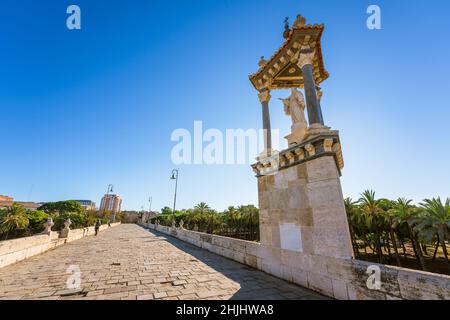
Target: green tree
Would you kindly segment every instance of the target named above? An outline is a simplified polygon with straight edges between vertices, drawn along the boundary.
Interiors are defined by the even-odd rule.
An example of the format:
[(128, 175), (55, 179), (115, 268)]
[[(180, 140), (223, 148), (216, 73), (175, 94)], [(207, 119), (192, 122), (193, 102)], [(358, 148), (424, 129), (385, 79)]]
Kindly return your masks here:
[(399, 198), (395, 203), (390, 213), (392, 215), (393, 227), (398, 229), (404, 226), (408, 231), (409, 236), (414, 252), (422, 270), (426, 270), (425, 260), (423, 254), (418, 237), (418, 233), (414, 228), (416, 219), (418, 212), (412, 204), (412, 200), (410, 200), (403, 198)]
[(376, 199), (374, 190), (367, 190), (362, 193), (359, 201), (361, 210), (363, 211), (366, 216), (371, 227), (371, 230), (374, 236), (374, 241), (375, 247), (379, 262), (382, 263), (383, 261), (383, 255), (381, 243), (382, 230), (382, 226), (384, 223), (383, 209), (382, 208), (380, 199)]
[(199, 213), (202, 214), (208, 213), (211, 209), (205, 202), (202, 202), (197, 205), (196, 205), (194, 209), (197, 210), (198, 210)]
[(172, 213), (172, 209), (166, 206), (167, 207), (162, 208), (161, 210), (161, 214), (164, 215), (171, 215)]
[(79, 202), (73, 201), (61, 201), (59, 202), (47, 203), (38, 208), (38, 210), (43, 211), (48, 214), (52, 215), (50, 216), (64, 215), (70, 213), (84, 214), (84, 211), (82, 207)]
[(42, 211), (36, 210), (27, 210), (26, 213), (27, 217), (29, 221), (29, 228), (34, 229), (32, 230), (37, 230), (41, 229), (43, 225), (47, 220), (49, 216), (48, 214)]
[(356, 238), (357, 237), (354, 226), (356, 219), (358, 209), (357, 202), (352, 200), (354, 199), (348, 197), (348, 198), (344, 199), (344, 203), (347, 215), (348, 222), (350, 231), (351, 240), (355, 257), (359, 259), (359, 247)]
[(54, 218), (54, 226), (55, 230), (59, 230), (63, 229), (64, 225), (64, 222), (69, 219), (70, 219), (72, 223), (70, 227), (72, 229), (77, 229), (86, 227), (86, 216), (82, 213), (65, 213), (59, 215)]
[(420, 204), (423, 214), (419, 217), (415, 219), (416, 224), (416, 228), (421, 238), (428, 242), (432, 242), (433, 238), (437, 236), (437, 246), (441, 243), (446, 261), (449, 262), (448, 254), (446, 246), (446, 241), (450, 240), (450, 199), (446, 199), (445, 203), (442, 202), (440, 198), (426, 199)]
[(5, 233), (5, 240), (7, 239), (10, 232), (14, 230), (23, 230), (27, 228), (29, 224), (28, 218), (26, 214), (26, 210), (21, 205), (14, 203), (12, 206), (2, 210), (2, 213), (0, 217), (0, 226), (2, 233)]

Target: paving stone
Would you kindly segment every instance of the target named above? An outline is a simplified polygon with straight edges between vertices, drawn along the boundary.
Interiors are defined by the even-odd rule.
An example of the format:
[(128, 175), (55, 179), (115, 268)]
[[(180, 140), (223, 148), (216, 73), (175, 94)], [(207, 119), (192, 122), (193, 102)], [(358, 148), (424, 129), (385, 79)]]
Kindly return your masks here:
[[(114, 300), (129, 299), (133, 300), (172, 299), (187, 300), (212, 299), (324, 299), (324, 297), (304, 288), (286, 282), (259, 271), (248, 268), (238, 263), (170, 237), (129, 224), (107, 230), (96, 237), (87, 237), (7, 267), (0, 269), (0, 300), (37, 299), (42, 300)], [(68, 289), (66, 284), (68, 279), (73, 275), (67, 272), (68, 268), (76, 264), (81, 270), (81, 290)]]

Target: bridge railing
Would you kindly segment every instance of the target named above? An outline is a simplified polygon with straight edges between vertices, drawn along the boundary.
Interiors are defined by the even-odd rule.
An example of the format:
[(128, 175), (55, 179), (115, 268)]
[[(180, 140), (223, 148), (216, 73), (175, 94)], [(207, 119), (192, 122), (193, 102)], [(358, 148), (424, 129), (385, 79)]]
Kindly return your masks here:
[[(91, 236), (95, 234), (95, 227), (89, 227), (87, 228), (70, 230), (63, 239), (60, 232), (52, 232), (49, 234), (42, 234), (29, 237), (3, 241), (0, 241), (0, 268), (10, 265), (55, 248), (66, 243), (72, 242), (85, 237)], [(102, 225), (99, 230), (101, 232), (109, 228), (108, 225)], [(120, 225), (120, 223), (115, 223), (110, 226), (113, 227)]]
[(383, 300), (387, 299), (406, 300), (450, 300), (450, 276), (443, 275), (350, 259), (342, 259), (285, 250), (265, 246), (259, 243), (209, 234), (183, 229), (151, 224), (141, 224), (141, 226), (167, 234), (206, 250), (260, 270), (277, 277), (316, 291), (330, 297), (342, 300), (363, 300), (370, 299)]

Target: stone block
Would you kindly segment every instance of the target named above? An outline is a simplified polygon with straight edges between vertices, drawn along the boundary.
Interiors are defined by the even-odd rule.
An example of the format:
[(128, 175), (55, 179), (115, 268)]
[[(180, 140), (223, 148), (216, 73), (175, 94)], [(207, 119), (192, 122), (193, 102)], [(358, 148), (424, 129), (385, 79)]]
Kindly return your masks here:
[(293, 282), (293, 278), (292, 269), (290, 266), (281, 265), (282, 277), (282, 279), (289, 281), (289, 282)]
[(332, 279), (324, 275), (309, 271), (307, 275), (308, 279), (308, 287), (313, 290), (321, 293), (328, 296), (333, 296), (333, 290)]
[(313, 209), (324, 206), (328, 206), (336, 209), (337, 214), (341, 214), (343, 209), (345, 214), (344, 199), (340, 182), (338, 179), (331, 179), (333, 180), (328, 180), (309, 183), (307, 186), (307, 193), (309, 204)]
[(398, 269), (398, 282), (400, 289), (402, 299), (415, 300), (450, 300), (450, 276), (434, 274), (425, 272), (403, 269)]
[(307, 271), (299, 269), (293, 268), (292, 267), (291, 271), (293, 282), (297, 284), (306, 288), (308, 287)]
[(257, 257), (249, 254), (246, 254), (244, 258), (244, 264), (248, 265), (249, 266), (256, 269), (258, 268), (258, 262)]
[(386, 300), (386, 295), (382, 292), (374, 290), (370, 290), (366, 287), (360, 287), (356, 285), (352, 284), (347, 284), (348, 295), (350, 300)]
[(340, 176), (336, 164), (334, 157), (330, 156), (324, 156), (310, 161), (306, 161), (307, 178), (309, 183), (314, 182), (327, 180), (332, 179), (339, 179)]
[(345, 281), (334, 279), (332, 279), (333, 292), (333, 296), (335, 299), (342, 300), (348, 300), (349, 298), (348, 296), (347, 285)]

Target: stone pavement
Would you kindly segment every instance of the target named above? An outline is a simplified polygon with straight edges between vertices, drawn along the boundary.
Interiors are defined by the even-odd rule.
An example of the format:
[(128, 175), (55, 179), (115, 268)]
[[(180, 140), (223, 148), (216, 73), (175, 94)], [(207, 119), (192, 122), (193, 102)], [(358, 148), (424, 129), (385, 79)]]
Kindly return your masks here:
[[(54, 300), (77, 299), (111, 299), (115, 300), (124, 299), (142, 300), (161, 299), (189, 300), (206, 299), (253, 299), (272, 300), (295, 299), (325, 299), (324, 297), (309, 290), (279, 279), (154, 231), (148, 231), (136, 225), (122, 225), (101, 233), (97, 238), (89, 237), (67, 244), (56, 249), (4, 268), (0, 269), (0, 299), (49, 299)], [(67, 281), (72, 275), (69, 270), (75, 270), (78, 266), (81, 271), (81, 290), (67, 290)]]

